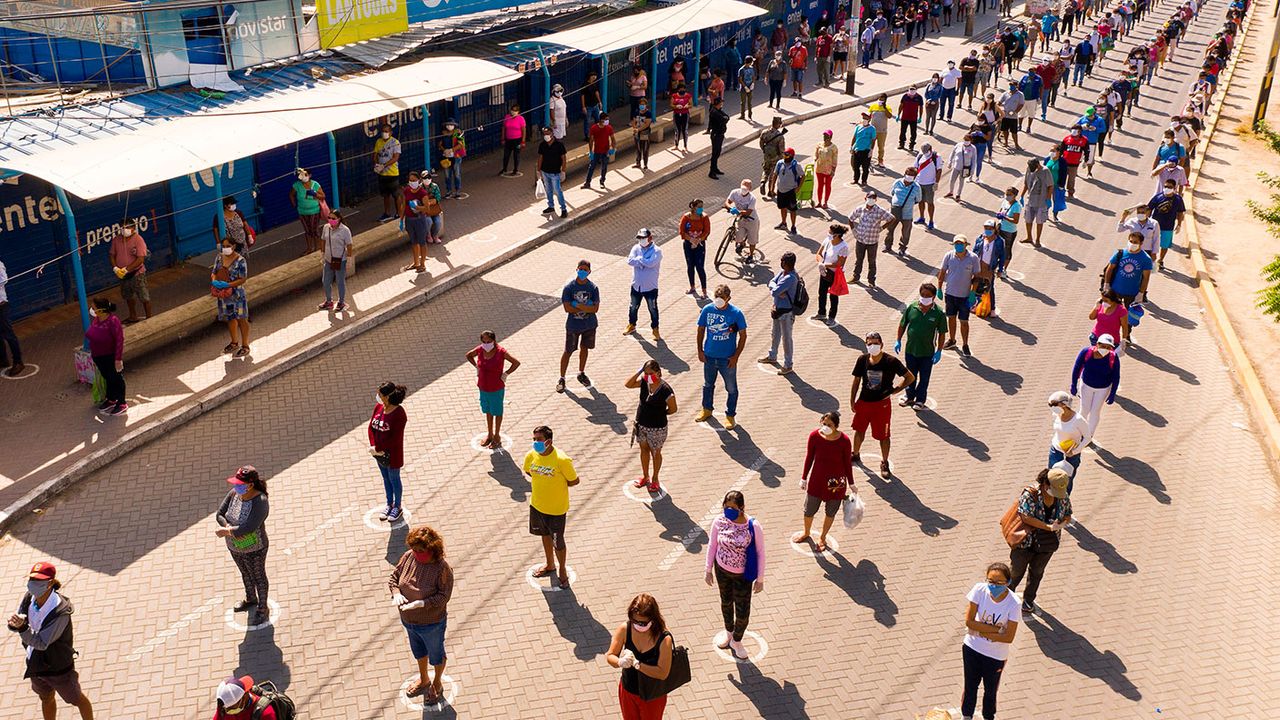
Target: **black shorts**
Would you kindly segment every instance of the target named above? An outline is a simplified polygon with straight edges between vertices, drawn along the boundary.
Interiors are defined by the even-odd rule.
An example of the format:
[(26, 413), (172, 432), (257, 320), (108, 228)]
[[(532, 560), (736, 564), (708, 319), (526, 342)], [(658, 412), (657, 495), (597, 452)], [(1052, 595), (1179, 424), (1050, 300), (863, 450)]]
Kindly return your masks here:
[(530, 505), (529, 530), (530, 534), (538, 536), (550, 536), (556, 549), (565, 550), (564, 536), (566, 524), (566, 515), (545, 515)]
[(1000, 124), (1000, 130), (1003, 132), (1011, 132), (1015, 134), (1018, 132), (1019, 120), (1011, 117), (1006, 117), (1001, 119)]
[(848, 54), (847, 51), (843, 52), (837, 51), (833, 51), (832, 57), (834, 62), (843, 62), (847, 61)]
[(945, 301), (945, 315), (948, 317), (958, 317), (959, 320), (966, 321), (969, 319), (970, 310), (968, 297), (955, 297), (944, 293)]
[(776, 204), (779, 209), (795, 211), (798, 207), (796, 197), (797, 191), (793, 189), (785, 192), (779, 191), (776, 200)]
[(383, 196), (396, 196), (400, 189), (399, 176), (385, 175), (378, 174), (378, 182), (379, 194)]

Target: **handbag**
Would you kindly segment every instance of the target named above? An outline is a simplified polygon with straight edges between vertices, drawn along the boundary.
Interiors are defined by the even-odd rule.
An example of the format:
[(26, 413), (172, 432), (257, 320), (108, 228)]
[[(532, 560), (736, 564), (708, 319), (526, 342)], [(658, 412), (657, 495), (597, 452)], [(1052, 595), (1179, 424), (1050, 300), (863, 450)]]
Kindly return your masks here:
[[(1000, 523), (1002, 534), (1006, 542), (1011, 548), (1016, 547), (1025, 540), (1030, 529), (1022, 519), (1018, 511), (1021, 497), (1021, 493), (1013, 502), (1009, 508), (1000, 519)], [(1038, 492), (1038, 488), (1029, 485), (1024, 491)]]
[(861, 522), (865, 514), (865, 505), (857, 493), (851, 493), (846, 496), (842, 502), (843, 518), (843, 523), (846, 529), (853, 529)]
[(992, 309), (991, 291), (987, 290), (981, 294), (979, 299), (976, 305), (973, 309), (973, 313), (978, 317), (983, 318), (990, 316)]
[(674, 645), (672, 651), (671, 665), (666, 679), (659, 680), (638, 672), (638, 695), (643, 700), (653, 700), (666, 695), (672, 691), (691, 682), (691, 670), (688, 650), (685, 646)]
[(331, 258), (328, 260), (330, 269), (336, 272), (341, 270), (342, 258)]
[(843, 296), (849, 294), (849, 289), (842, 268), (833, 268), (834, 272), (834, 278), (828, 293), (833, 296)]

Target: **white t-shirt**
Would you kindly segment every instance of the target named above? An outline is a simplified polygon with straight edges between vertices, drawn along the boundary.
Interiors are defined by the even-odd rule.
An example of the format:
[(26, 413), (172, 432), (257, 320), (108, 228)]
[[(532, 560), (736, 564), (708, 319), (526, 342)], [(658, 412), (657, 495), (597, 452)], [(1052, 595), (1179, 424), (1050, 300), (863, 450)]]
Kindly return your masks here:
[[(1051, 442), (1051, 447), (1060, 451), (1069, 457), (1077, 456), (1082, 452), (1083, 444), (1088, 433), (1088, 423), (1077, 411), (1068, 422), (1055, 417), (1053, 424), (1053, 436)], [(1069, 450), (1063, 450), (1062, 443), (1068, 439), (1074, 443)]]
[[(991, 596), (986, 582), (982, 582), (975, 585), (967, 595), (969, 602), (977, 604), (977, 613), (975, 618), (977, 622), (995, 625), (1003, 630), (1008, 622), (1021, 623), (1021, 599), (1012, 591), (1007, 591), (1001, 602), (996, 602)], [(972, 633), (966, 633), (963, 644), (993, 659), (1001, 661), (1007, 660), (1010, 643), (1001, 643), (992, 641)]]
[(751, 218), (755, 217), (756, 198), (754, 194), (744, 193), (740, 187), (734, 189), (729, 193), (727, 198), (740, 212), (751, 211), (752, 213)]
[(550, 113), (554, 139), (562, 139), (566, 135), (567, 121), (567, 106), (565, 101), (561, 98), (555, 98), (553, 97), (550, 102)]
[(959, 69), (952, 67), (945, 71), (941, 75), (941, 83), (944, 89), (956, 89), (962, 73)]
[(917, 183), (923, 186), (936, 184), (938, 177), (938, 167), (941, 163), (931, 158), (937, 155), (932, 151), (927, 154), (922, 152), (916, 157), (917, 179)]
[[(849, 247), (848, 242), (842, 242), (838, 244), (834, 244), (829, 240), (824, 240), (819, 251), (822, 257), (822, 263), (824, 266), (838, 263), (840, 257), (849, 257)], [(822, 274), (827, 274), (825, 268)]]

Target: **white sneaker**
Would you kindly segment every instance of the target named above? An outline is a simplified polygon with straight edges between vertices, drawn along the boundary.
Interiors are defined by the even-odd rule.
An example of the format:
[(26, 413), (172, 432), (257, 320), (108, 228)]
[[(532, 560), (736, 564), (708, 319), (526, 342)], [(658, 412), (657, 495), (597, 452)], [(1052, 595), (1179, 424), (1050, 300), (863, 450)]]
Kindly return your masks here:
[(728, 646), (736, 659), (747, 660), (750, 656), (740, 641), (735, 640), (731, 640)]
[(729, 648), (731, 641), (731, 635), (726, 631), (721, 630), (715, 637), (715, 643), (718, 648), (723, 649)]

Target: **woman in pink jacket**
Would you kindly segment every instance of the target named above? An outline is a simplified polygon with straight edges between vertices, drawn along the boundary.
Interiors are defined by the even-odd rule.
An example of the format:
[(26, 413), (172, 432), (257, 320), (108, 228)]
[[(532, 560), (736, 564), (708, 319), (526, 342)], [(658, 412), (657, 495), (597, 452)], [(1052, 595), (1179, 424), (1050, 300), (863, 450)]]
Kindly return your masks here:
[(105, 399), (98, 406), (98, 411), (110, 415), (119, 415), (127, 411), (127, 404), (125, 400), (126, 386), (122, 373), (123, 361), (124, 335), (122, 321), (115, 315), (116, 305), (104, 296), (93, 300), (93, 318), (85, 334), (91, 356), (105, 383)]
[(731, 650), (735, 658), (745, 660), (751, 656), (741, 643), (749, 621), (752, 592), (759, 593), (764, 587), (765, 553), (763, 533), (759, 522), (745, 513), (745, 500), (741, 491), (731, 490), (725, 496), (723, 502), (723, 514), (714, 520), (711, 527), (706, 564), (705, 580), (708, 585), (718, 584), (725, 630), (715, 638), (718, 648)]
[[(504, 151), (501, 175), (517, 176), (520, 157), (520, 152), (525, 146), (526, 120), (520, 115), (520, 109), (518, 105), (512, 105), (508, 115), (502, 120), (502, 134)], [(513, 161), (511, 173), (506, 172), (509, 158)]]

